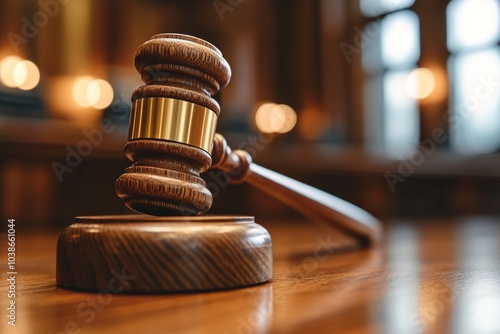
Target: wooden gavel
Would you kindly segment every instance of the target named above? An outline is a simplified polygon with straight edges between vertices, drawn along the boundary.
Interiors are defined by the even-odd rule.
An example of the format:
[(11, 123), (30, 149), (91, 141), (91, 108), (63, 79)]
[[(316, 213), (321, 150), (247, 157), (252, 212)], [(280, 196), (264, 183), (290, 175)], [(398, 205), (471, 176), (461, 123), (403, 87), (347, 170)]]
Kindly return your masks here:
[[(215, 133), (220, 107), (212, 96), (230, 81), (230, 68), (219, 50), (209, 43), (194, 37), (177, 34), (162, 34), (155, 36), (139, 47), (135, 57), (135, 65), (145, 84), (133, 92), (128, 141), (125, 146), (125, 153), (134, 163), (116, 180), (116, 192), (131, 209), (148, 215), (98, 216), (76, 217), (74, 224), (66, 228), (58, 240), (56, 281), (60, 287), (95, 291), (164, 293), (169, 292), (204, 291), (242, 287), (263, 283), (272, 279), (273, 265), (272, 241), (269, 232), (255, 221), (254, 217), (198, 215), (210, 209), (212, 196), (200, 174), (212, 167), (227, 171), (234, 183), (246, 181), (310, 217), (315, 222), (337, 227), (366, 243), (376, 243), (379, 239), (381, 230), (379, 221), (365, 211), (339, 198), (254, 164), (249, 153), (242, 151), (232, 152), (221, 135)], [(128, 278), (122, 289), (117, 289), (113, 282), (124, 277)]]
[(231, 69), (219, 50), (211, 44), (195, 37), (177, 34), (162, 34), (154, 36), (138, 48), (135, 58), (135, 65), (145, 83), (132, 94), (132, 109), (129, 132), (129, 140), (125, 147), (126, 154), (134, 163), (116, 182), (116, 192), (132, 210), (153, 215), (195, 215), (206, 212), (212, 204), (212, 195), (199, 175), (211, 167), (227, 171), (234, 183), (247, 182), (271, 195), (317, 222), (332, 225), (372, 243), (379, 239), (381, 230), (379, 221), (365, 211), (339, 198), (252, 163), (251, 157), (245, 150), (232, 152), (221, 135), (215, 133), (216, 124), (220, 111), (218, 103), (211, 97), (229, 82)]

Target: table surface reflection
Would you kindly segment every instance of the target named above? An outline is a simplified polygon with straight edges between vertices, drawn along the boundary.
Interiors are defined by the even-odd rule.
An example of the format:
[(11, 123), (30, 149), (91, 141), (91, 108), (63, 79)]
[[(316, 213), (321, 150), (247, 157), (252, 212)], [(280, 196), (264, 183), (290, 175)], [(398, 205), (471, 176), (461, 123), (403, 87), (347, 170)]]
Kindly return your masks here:
[(1, 260), (0, 307), (3, 311), (0, 327), (2, 333), (260, 333), (500, 333), (500, 218), (482, 217), (423, 220), (399, 220), (386, 223), (384, 241), (377, 247), (355, 250), (356, 242), (334, 231), (322, 230), (305, 222), (260, 222), (272, 233), (274, 249), (274, 277), (271, 282), (257, 286), (227, 291), (188, 294), (138, 295), (112, 295), (70, 291), (54, 287), (56, 234), (18, 232), (17, 237), (18, 248), (16, 297), (17, 315), (16, 327), (8, 326), (6, 318), (7, 299), (5, 234), (1, 240)]

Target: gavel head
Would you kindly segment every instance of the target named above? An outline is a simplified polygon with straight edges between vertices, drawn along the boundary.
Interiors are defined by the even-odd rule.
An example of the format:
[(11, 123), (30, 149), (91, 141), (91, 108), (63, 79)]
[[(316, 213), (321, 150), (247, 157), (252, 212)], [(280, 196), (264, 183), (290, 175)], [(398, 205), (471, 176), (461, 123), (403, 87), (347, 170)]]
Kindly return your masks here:
[(145, 84), (134, 91), (132, 95), (132, 106), (129, 129), (129, 139), (125, 147), (125, 154), (134, 163), (116, 180), (116, 192), (129, 208), (139, 212), (155, 215), (194, 215), (205, 212), (209, 209), (212, 203), (212, 195), (199, 175), (212, 165), (211, 153), (217, 120), (221, 109), (212, 96), (228, 83), (231, 75), (230, 67), (218, 49), (208, 42), (191, 36), (176, 34), (161, 34), (154, 36), (138, 48), (135, 57), (135, 65)]

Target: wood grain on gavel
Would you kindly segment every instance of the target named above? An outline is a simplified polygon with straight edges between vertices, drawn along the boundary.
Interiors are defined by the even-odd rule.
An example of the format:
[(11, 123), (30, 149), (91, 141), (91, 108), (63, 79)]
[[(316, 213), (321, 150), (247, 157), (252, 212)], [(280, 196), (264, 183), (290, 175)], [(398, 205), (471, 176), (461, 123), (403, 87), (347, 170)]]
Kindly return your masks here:
[(120, 216), (98, 216), (76, 217), (76, 223), (65, 229), (59, 238), (57, 263), (58, 269), (56, 278), (59, 286), (84, 290), (109, 289), (110, 283), (116, 273), (126, 272), (135, 277), (121, 291), (128, 292), (171, 292), (217, 290), (253, 285), (269, 280), (272, 274), (272, 249), (271, 239), (266, 229), (254, 222), (254, 217), (236, 216), (213, 216), (159, 217), (140, 215), (124, 215)]

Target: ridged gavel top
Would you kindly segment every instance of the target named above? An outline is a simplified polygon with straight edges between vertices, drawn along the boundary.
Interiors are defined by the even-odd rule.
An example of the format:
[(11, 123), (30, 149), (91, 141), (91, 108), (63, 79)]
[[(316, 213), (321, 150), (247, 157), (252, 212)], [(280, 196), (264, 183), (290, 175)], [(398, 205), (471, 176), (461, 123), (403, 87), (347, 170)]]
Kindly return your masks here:
[(211, 97), (228, 84), (231, 76), (230, 66), (216, 47), (205, 41), (195, 37), (178, 34), (160, 34), (154, 36), (138, 48), (135, 57), (135, 66), (146, 85), (140, 87), (132, 94), (132, 101), (146, 97), (168, 97), (192, 102), (208, 108), (219, 115), (221, 106)]

